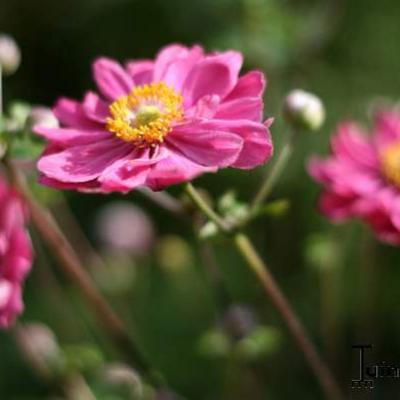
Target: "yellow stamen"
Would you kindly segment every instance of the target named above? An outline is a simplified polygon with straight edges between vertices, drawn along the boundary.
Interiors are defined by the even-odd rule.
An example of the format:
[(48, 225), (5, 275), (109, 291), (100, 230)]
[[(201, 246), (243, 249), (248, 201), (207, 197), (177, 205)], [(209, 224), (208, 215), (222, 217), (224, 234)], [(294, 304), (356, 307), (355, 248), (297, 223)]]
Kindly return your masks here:
[(400, 142), (398, 142), (385, 149), (381, 156), (381, 165), (382, 171), (387, 180), (393, 184), (400, 188)]
[(106, 128), (111, 132), (124, 141), (131, 142), (137, 146), (143, 147), (149, 145), (154, 145), (162, 142), (167, 134), (171, 131), (173, 122), (179, 122), (183, 117), (183, 98), (163, 82), (160, 82), (151, 84), (135, 87), (129, 95), (120, 97), (109, 106), (111, 117), (107, 119), (107, 123)]

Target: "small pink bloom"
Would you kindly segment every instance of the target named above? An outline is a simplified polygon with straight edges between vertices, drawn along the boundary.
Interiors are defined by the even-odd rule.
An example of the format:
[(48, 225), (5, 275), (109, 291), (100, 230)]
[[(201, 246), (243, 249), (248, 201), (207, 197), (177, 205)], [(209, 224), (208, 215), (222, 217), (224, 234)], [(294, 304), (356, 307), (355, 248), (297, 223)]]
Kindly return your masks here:
[(14, 321), (17, 316), (21, 314), (23, 310), (22, 291), (23, 283), (32, 265), (32, 249), (30, 239), (25, 227), (26, 215), (22, 202), (14, 191), (0, 178), (0, 328), (5, 328), (10, 326)]
[(389, 243), (399, 245), (400, 241), (400, 113), (393, 111), (385, 111), (377, 114), (373, 135), (366, 135), (360, 127), (353, 123), (342, 123), (331, 141), (332, 156), (324, 160), (317, 158), (311, 159), (308, 166), (309, 173), (315, 180), (323, 185), (324, 190), (320, 198), (319, 205), (321, 212), (334, 221), (343, 221), (353, 217), (360, 218), (371, 226), (381, 241)]
[(176, 44), (162, 49), (154, 60), (137, 60), (129, 62), (124, 66), (108, 58), (100, 58), (93, 64), (93, 74), (99, 93), (88, 92), (82, 102), (61, 98), (53, 110), (61, 125), (59, 129), (37, 126), (35, 130), (50, 142), (38, 163), (42, 183), (56, 188), (95, 192), (127, 192), (137, 187), (146, 186), (157, 191), (171, 185), (190, 180), (206, 172), (216, 172), (219, 168), (232, 167), (244, 169), (251, 169), (263, 163), (272, 156), (272, 144), (269, 131), (271, 120), (262, 123), (265, 78), (261, 72), (253, 71), (239, 77), (243, 55), (234, 51), (206, 54), (200, 46), (189, 48)]

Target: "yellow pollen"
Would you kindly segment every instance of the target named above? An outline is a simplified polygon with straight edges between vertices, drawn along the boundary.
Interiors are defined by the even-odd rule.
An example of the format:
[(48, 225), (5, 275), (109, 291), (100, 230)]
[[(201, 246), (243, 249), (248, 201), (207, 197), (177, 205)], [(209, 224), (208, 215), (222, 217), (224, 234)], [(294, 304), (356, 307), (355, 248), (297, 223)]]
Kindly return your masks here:
[(106, 128), (116, 136), (124, 141), (131, 142), (139, 147), (144, 147), (150, 145), (155, 145), (162, 142), (167, 134), (171, 131), (173, 122), (178, 122), (183, 119), (183, 98), (175, 90), (168, 86), (163, 81), (151, 84), (135, 87), (128, 96), (122, 96), (110, 105), (109, 109), (111, 116), (107, 119)]
[(388, 181), (400, 188), (400, 142), (398, 142), (385, 149), (381, 155), (381, 168), (384, 175)]

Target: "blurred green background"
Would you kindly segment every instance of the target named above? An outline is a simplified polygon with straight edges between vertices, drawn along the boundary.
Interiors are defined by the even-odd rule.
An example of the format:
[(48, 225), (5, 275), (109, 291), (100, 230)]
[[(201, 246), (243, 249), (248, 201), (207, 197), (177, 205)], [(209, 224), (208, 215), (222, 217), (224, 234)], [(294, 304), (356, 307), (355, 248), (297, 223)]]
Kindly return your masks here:
[[(265, 100), (265, 114), (276, 118), (272, 131), (277, 155), (287, 132), (280, 111), (285, 92), (298, 86), (316, 93), (325, 101), (328, 121), (319, 134), (306, 134), (298, 139), (294, 156), (271, 198), (290, 198), (291, 206), (287, 214), (278, 218), (264, 218), (252, 225), (251, 235), (310, 332), (351, 398), (357, 395), (350, 390), (350, 381), (357, 375), (357, 356), (350, 346), (359, 342), (375, 344), (372, 360), (400, 363), (399, 272), (400, 253), (396, 248), (378, 244), (367, 229), (356, 222), (337, 227), (329, 224), (315, 210), (318, 188), (305, 173), (304, 165), (310, 154), (327, 152), (330, 134), (339, 120), (354, 118), (366, 124), (371, 124), (371, 109), (378, 100), (397, 101), (400, 84), (398, 73), (400, 28), (400, 10), (397, 0), (235, 0), (154, 0), (0, 0), (0, 30), (14, 36), (22, 49), (23, 61), (17, 73), (4, 82), (6, 103), (18, 99), (51, 106), (59, 95), (81, 98), (85, 90), (93, 88), (90, 63), (101, 54), (123, 60), (134, 58), (152, 58), (159, 48), (171, 42), (202, 43), (208, 50), (234, 48), (244, 53), (245, 69), (260, 68), (267, 74), (268, 84)], [(222, 272), (223, 292), (210, 276), (210, 265), (189, 224), (169, 214), (138, 193), (121, 196), (103, 196), (66, 193), (65, 199), (52, 193), (53, 210), (79, 251), (96, 280), (126, 321), (149, 360), (164, 373), (171, 385), (188, 399), (322, 399), (318, 385), (279, 317), (228, 241), (214, 244), (216, 262)], [(83, 372), (99, 399), (129, 399), (105, 389), (98, 374), (99, 367), (119, 359), (90, 316), (77, 293), (60, 272), (34, 231), (37, 261), (27, 283), (25, 296), (26, 310), (21, 322), (42, 322), (50, 327), (69, 356), (72, 370)], [(113, 248), (97, 231), (107, 228), (98, 221), (105, 208), (121, 201), (133, 204), (145, 212), (153, 227), (154, 239), (141, 245), (146, 251), (134, 254)], [(18, 351), (11, 332), (1, 332), (0, 337), (0, 400), (50, 399), (54, 390), (33, 373)], [(233, 187), (241, 200), (250, 200), (269, 165), (252, 172), (226, 171), (199, 179), (197, 185), (205, 188), (214, 200)], [(392, 399), (399, 397), (400, 383), (396, 380), (379, 381), (374, 391), (359, 398)], [(91, 243), (104, 258), (106, 265), (101, 265), (90, 257), (90, 247), (80, 236), (76, 220)], [(232, 317), (234, 326), (244, 324), (246, 333), (238, 338), (232, 336)], [(171, 194), (181, 196), (180, 188), (173, 188)], [(229, 309), (228, 303), (239, 304), (242, 308)], [(138, 227), (144, 218), (140, 213)]]

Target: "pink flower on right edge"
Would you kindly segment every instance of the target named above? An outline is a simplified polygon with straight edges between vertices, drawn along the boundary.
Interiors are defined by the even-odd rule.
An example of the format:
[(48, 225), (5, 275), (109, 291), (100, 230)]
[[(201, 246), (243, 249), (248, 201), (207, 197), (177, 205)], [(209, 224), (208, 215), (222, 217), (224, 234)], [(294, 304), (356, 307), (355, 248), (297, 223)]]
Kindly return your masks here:
[(308, 165), (308, 171), (315, 180), (323, 185), (324, 189), (319, 201), (319, 210), (331, 220), (340, 222), (352, 218), (359, 218), (371, 226), (381, 241), (396, 245), (400, 245), (400, 113), (396, 111), (383, 111), (376, 114), (374, 130), (371, 135), (367, 135), (359, 125), (350, 122), (341, 124), (331, 140), (332, 155), (326, 159), (312, 158)]
[(15, 191), (0, 177), (0, 328), (8, 328), (13, 324), (17, 316), (21, 314), (24, 307), (22, 297), (22, 287), (25, 279), (31, 268), (32, 264), (33, 253), (29, 235), (25, 227), (26, 217), (26, 211), (21, 200)]

